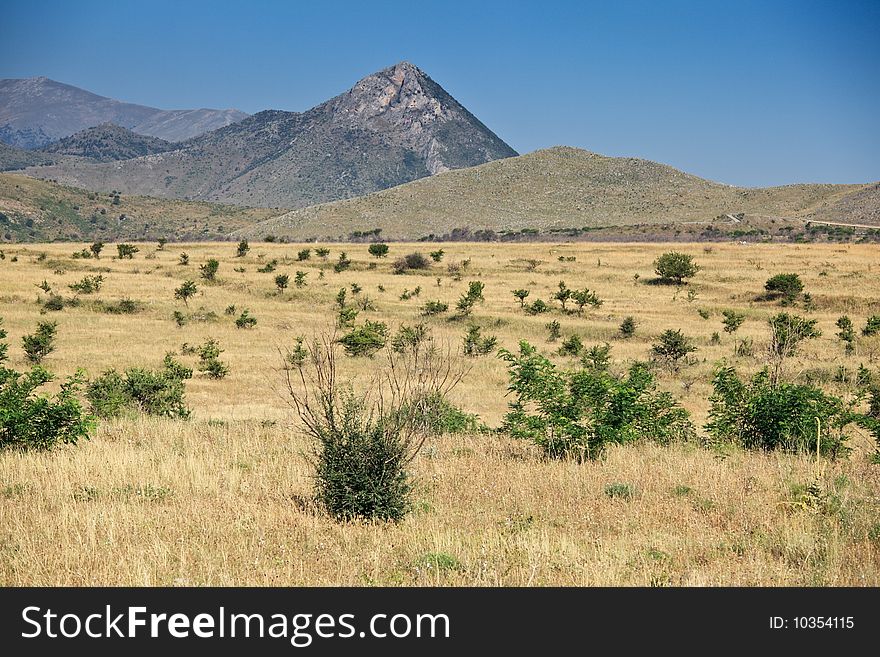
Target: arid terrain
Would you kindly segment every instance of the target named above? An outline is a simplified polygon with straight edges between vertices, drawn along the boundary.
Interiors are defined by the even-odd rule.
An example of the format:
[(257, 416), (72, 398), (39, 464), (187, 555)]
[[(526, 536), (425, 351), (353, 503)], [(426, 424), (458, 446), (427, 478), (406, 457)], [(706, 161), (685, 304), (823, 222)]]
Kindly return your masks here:
[[(372, 257), (366, 244), (282, 244), (251, 241), (249, 253), (237, 258), (235, 242), (142, 244), (132, 260), (119, 259), (109, 243), (99, 259), (72, 256), (90, 244), (5, 244), (0, 262), (0, 310), (12, 369), (27, 370), (20, 340), (42, 321), (57, 321), (57, 346), (42, 364), (61, 378), (83, 368), (91, 379), (111, 368), (160, 367), (167, 352), (191, 368), (197, 362), (185, 347), (216, 338), (230, 373), (216, 380), (197, 372), (186, 384), (189, 421), (141, 416), (99, 421), (91, 440), (47, 452), (0, 451), (0, 583), (8, 585), (880, 585), (880, 469), (869, 459), (878, 447), (867, 433), (854, 428), (848, 438), (852, 453), (835, 461), (806, 454), (750, 451), (730, 445), (706, 445), (705, 429), (714, 368), (723, 358), (748, 375), (764, 366), (769, 317), (782, 310), (777, 302), (759, 300), (766, 280), (777, 273), (799, 273), (811, 301), (790, 310), (818, 321), (821, 337), (809, 341), (785, 369), (788, 380), (812, 383), (847, 400), (853, 397), (852, 376), (861, 365), (880, 377), (880, 336), (858, 336), (849, 355), (835, 334), (837, 317), (847, 314), (858, 329), (880, 311), (877, 247), (867, 244), (705, 244), (473, 243), (391, 244), (387, 258)], [(584, 462), (546, 459), (536, 447), (499, 432), (449, 434), (429, 439), (413, 463), (414, 508), (400, 523), (336, 522), (314, 503), (309, 442), (288, 402), (279, 350), (334, 327), (340, 288), (363, 320), (386, 322), (391, 331), (425, 322), (437, 341), (459, 350), (469, 321), (452, 319), (453, 307), (471, 280), (485, 282), (485, 302), (476, 304), (471, 321), (498, 340), (492, 353), (476, 357), (454, 356), (471, 369), (449, 399), (494, 430), (507, 412), (507, 368), (495, 352), (526, 339), (559, 366), (576, 367), (578, 360), (557, 353), (563, 340), (577, 334), (586, 346), (609, 343), (612, 371), (651, 357), (651, 345), (665, 329), (681, 329), (698, 348), (679, 372), (657, 369), (659, 384), (689, 411), (698, 430), (697, 440), (665, 446), (643, 443), (609, 448), (602, 459)], [(701, 269), (685, 286), (651, 285), (656, 257), (673, 248), (692, 255)], [(560, 281), (594, 290), (604, 303), (581, 314), (563, 313), (552, 297)], [(359, 391), (383, 364), (384, 351), (372, 357), (342, 357), (342, 374)], [(392, 264), (401, 255), (438, 250), (444, 254), (426, 270), (395, 275)], [(521, 287), (554, 307), (550, 313), (527, 315), (510, 292)], [(67, 286), (97, 274), (105, 277), (99, 292), (79, 295)], [(734, 337), (722, 330), (723, 310), (738, 310), (746, 319)], [(215, 283), (203, 281), (198, 268), (213, 257), (220, 261)], [(184, 280), (196, 281), (198, 292), (184, 304), (174, 294)], [(426, 318), (420, 308), (433, 299), (450, 305), (449, 312)], [(635, 335), (625, 340), (617, 328), (628, 315), (636, 320)], [(237, 328), (235, 321), (245, 310), (258, 321), (252, 328)], [(735, 355), (735, 341), (753, 340), (752, 355)], [(45, 284), (65, 307), (47, 311)], [(548, 342), (548, 322), (560, 322), (561, 339)], [(353, 261), (347, 270), (333, 271), (342, 251)], [(278, 274), (290, 274), (289, 286), (280, 292), (274, 281)], [(131, 313), (106, 312), (128, 299)], [(293, 283), (298, 270), (306, 275), (302, 288)], [(302, 249), (311, 249), (308, 260), (296, 261)]]

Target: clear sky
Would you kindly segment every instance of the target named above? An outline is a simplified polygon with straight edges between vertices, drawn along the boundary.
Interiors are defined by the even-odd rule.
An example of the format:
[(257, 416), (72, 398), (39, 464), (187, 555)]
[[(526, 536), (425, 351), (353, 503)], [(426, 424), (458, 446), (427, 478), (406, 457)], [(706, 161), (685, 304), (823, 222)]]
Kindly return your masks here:
[(520, 153), (563, 143), (605, 154), (641, 157), (660, 161), (713, 180), (751, 186), (806, 182), (866, 182), (880, 179), (880, 0), (602, 1), (460, 2), (451, 0), (388, 2), (129, 0), (0, 0), (0, 78), (44, 76), (114, 98), (164, 108), (235, 107), (251, 113), (267, 108), (302, 111), (349, 88), (359, 78), (404, 59), (419, 66)]

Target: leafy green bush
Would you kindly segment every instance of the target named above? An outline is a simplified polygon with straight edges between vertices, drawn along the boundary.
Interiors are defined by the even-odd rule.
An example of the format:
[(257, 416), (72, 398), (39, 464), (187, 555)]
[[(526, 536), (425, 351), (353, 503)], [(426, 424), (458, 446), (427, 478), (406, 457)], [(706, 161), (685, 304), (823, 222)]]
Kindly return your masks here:
[(250, 250), (249, 242), (245, 239), (242, 239), (239, 243), (237, 247), (236, 253), (236, 257), (245, 257)]
[(525, 303), (525, 299), (530, 295), (530, 291), (526, 289), (517, 289), (512, 291), (513, 296), (519, 301), (521, 308), (524, 308)]
[(420, 345), (428, 338), (430, 330), (427, 324), (420, 323), (414, 326), (409, 326), (405, 324), (401, 324), (397, 332), (391, 340), (391, 347), (393, 351), (401, 353), (409, 349), (417, 348)]
[(225, 377), (229, 371), (229, 366), (219, 359), (220, 354), (224, 351), (215, 339), (210, 338), (196, 349), (199, 356), (198, 371), (205, 373), (209, 378), (219, 379)]
[(875, 315), (868, 318), (865, 326), (862, 330), (863, 336), (869, 337), (880, 333), (880, 315)]
[(188, 300), (196, 294), (198, 290), (196, 283), (191, 280), (186, 280), (181, 285), (181, 286), (175, 289), (174, 295), (176, 299), (183, 300), (186, 306), (188, 306)]
[(298, 252), (297, 257), (297, 261), (301, 261), (300, 262), (309, 260), (311, 256), (311, 248), (304, 248)]
[(518, 354), (502, 349), (499, 356), (507, 362), (509, 379), (508, 393), (515, 395), (515, 400), (509, 403), (510, 410), (505, 417), (503, 428), (513, 436), (530, 440), (542, 448), (549, 458), (592, 459), (598, 457), (608, 444), (624, 444), (647, 439), (662, 444), (691, 438), (695, 433), (687, 412), (676, 403), (669, 393), (657, 391), (653, 376), (643, 364), (634, 364), (624, 377), (619, 377), (606, 370), (599, 371), (588, 369), (562, 371), (526, 341), (521, 341)]
[(104, 281), (103, 275), (99, 275), (95, 276), (86, 276), (79, 281), (69, 285), (69, 289), (80, 294), (91, 294), (99, 291)]
[(635, 334), (637, 326), (635, 319), (631, 316), (627, 316), (620, 325), (618, 330), (621, 336), (625, 339), (632, 338)]
[(143, 307), (143, 303), (126, 297), (114, 302), (100, 302), (98, 307), (104, 312), (111, 314), (134, 314), (140, 311)]
[(548, 331), (548, 342), (554, 342), (558, 340), (561, 336), (561, 325), (559, 321), (555, 320), (549, 322), (545, 327)]
[(537, 299), (529, 305), (523, 306), (527, 314), (532, 315), (543, 314), (548, 312), (552, 309), (548, 304), (541, 299)]
[(369, 254), (377, 258), (386, 257), (389, 251), (388, 245), (383, 243), (374, 243), (369, 245), (368, 250)]
[(558, 354), (565, 356), (579, 356), (583, 348), (582, 342), (579, 336), (575, 334), (570, 336), (563, 341), (559, 349)]
[(463, 353), (467, 356), (473, 357), (478, 356), (485, 355), (493, 351), (497, 343), (497, 338), (494, 336), (483, 336), (481, 333), (481, 327), (475, 324), (471, 324), (466, 331), (464, 338)]
[(254, 327), (257, 323), (257, 319), (250, 314), (248, 309), (244, 309), (240, 316), (235, 320), (235, 324), (237, 328), (242, 329), (249, 329)]
[(836, 325), (839, 331), (836, 335), (844, 343), (846, 353), (852, 353), (854, 350), (855, 332), (853, 322), (848, 316), (845, 315), (838, 318)]
[(387, 325), (381, 322), (374, 322), (367, 320), (363, 325), (355, 329), (338, 339), (343, 346), (347, 355), (354, 357), (371, 356), (384, 347), (387, 341), (389, 332)]
[(445, 253), (443, 249), (441, 249), (434, 251), (430, 252), (430, 256), (434, 262), (441, 262), (443, 257)]
[(334, 272), (339, 273), (350, 268), (352, 262), (347, 256), (346, 252), (341, 252), (338, 259), (337, 263), (334, 264)]
[(584, 306), (588, 305), (594, 308), (601, 306), (603, 302), (596, 293), (588, 289), (578, 289), (576, 290), (572, 290), (571, 297), (578, 309), (578, 314), (582, 314)]
[(461, 295), (456, 306), (459, 316), (468, 316), (472, 312), (474, 305), (478, 302), (482, 303), (485, 300), (483, 295), (484, 287), (484, 283), (480, 281), (471, 281), (466, 292)]
[(652, 353), (655, 358), (667, 364), (671, 369), (676, 370), (680, 367), (681, 361), (686, 358), (688, 354), (696, 351), (696, 347), (692, 344), (691, 339), (686, 336), (679, 330), (672, 330), (670, 329), (663, 332), (658, 338), (658, 342), (652, 345)]
[(117, 244), (117, 250), (119, 259), (133, 259), (134, 254), (139, 253), (139, 248), (131, 244)]
[(295, 273), (294, 284), (295, 282), (296, 287), (300, 288), (306, 286), (306, 281), (307, 273), (303, 271), (297, 270)]
[(218, 260), (212, 258), (200, 266), (200, 274), (203, 279), (207, 281), (215, 281), (220, 264)]
[(41, 363), (44, 358), (55, 349), (55, 339), (57, 331), (57, 322), (39, 322), (35, 333), (23, 336), (22, 339), (23, 348), (28, 361), (35, 364)]
[(789, 305), (793, 303), (799, 295), (803, 292), (804, 286), (798, 274), (794, 273), (789, 273), (785, 274), (776, 274), (765, 282), (766, 298), (771, 299), (781, 299), (782, 305)]
[(421, 307), (421, 314), (427, 316), (437, 315), (446, 312), (448, 309), (448, 304), (438, 301), (428, 301)]
[(164, 368), (160, 370), (151, 370), (143, 368), (129, 368), (123, 375), (112, 369), (90, 382), (87, 387), (86, 396), (91, 406), (93, 413), (102, 418), (111, 418), (138, 412), (150, 415), (184, 419), (190, 417), (191, 412), (185, 402), (185, 380), (192, 377), (192, 371), (173, 359), (172, 355), (166, 355), (164, 362)]
[(674, 282), (679, 285), (683, 283), (684, 279), (693, 277), (698, 272), (700, 268), (694, 261), (692, 256), (678, 252), (668, 252), (663, 254), (654, 261), (655, 271), (661, 282)]
[(263, 266), (256, 269), (258, 273), (270, 273), (275, 271), (278, 262), (277, 259), (273, 259), (267, 263)]
[(714, 393), (710, 398), (711, 406), (706, 429), (715, 440), (733, 442), (749, 449), (816, 452), (817, 418), (821, 423), (820, 452), (833, 457), (846, 453), (844, 427), (854, 419), (851, 409), (838, 398), (827, 394), (812, 386), (782, 383), (774, 386), (767, 369), (761, 371), (747, 383), (741, 380), (733, 367), (721, 366), (713, 379)]
[(330, 250), (324, 247), (319, 247), (315, 249), (316, 255), (321, 258), (325, 259), (329, 256)]
[(35, 395), (36, 390), (53, 379), (52, 375), (42, 367), (36, 366), (27, 373), (22, 373), (0, 366), (0, 448), (48, 450), (59, 444), (75, 444), (81, 439), (87, 439), (94, 426), (94, 418), (85, 413), (76, 395), (83, 381), (82, 371), (66, 379), (54, 397)]

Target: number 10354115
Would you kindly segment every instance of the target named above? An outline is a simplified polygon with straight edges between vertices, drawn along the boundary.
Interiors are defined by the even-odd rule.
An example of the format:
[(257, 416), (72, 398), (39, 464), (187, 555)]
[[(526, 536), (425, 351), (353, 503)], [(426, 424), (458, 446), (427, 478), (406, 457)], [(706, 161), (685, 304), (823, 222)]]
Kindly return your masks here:
[(798, 616), (787, 618), (776, 616), (770, 617), (770, 625), (771, 629), (851, 629), (855, 627), (854, 617), (850, 616)]

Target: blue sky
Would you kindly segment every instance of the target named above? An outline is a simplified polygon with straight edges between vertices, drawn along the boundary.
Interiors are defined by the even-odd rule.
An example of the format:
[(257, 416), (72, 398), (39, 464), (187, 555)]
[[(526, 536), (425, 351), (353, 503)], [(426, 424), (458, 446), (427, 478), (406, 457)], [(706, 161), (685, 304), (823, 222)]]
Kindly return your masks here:
[(563, 143), (610, 155), (641, 157), (660, 161), (713, 180), (751, 186), (806, 182), (866, 182), (880, 179), (880, 1), (751, 1), (457, 2), (322, 2), (154, 0), (141, 2), (4, 0), (0, 28), (0, 78), (45, 76), (115, 98), (165, 108), (201, 107), (304, 110), (347, 89), (360, 77), (405, 59), (417, 64), (520, 153)]

